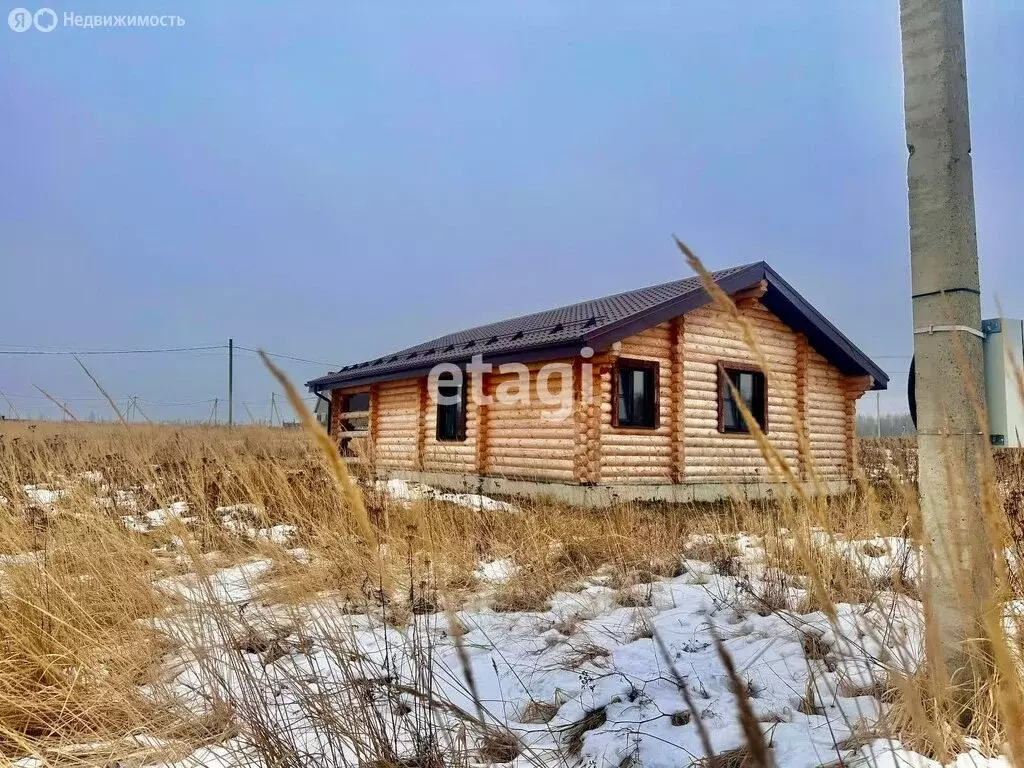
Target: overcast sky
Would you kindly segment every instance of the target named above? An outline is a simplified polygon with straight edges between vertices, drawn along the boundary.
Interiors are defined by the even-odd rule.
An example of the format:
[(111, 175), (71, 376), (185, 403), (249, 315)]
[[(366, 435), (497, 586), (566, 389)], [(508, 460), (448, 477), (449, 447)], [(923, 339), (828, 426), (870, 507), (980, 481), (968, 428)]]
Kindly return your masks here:
[[(765, 259), (893, 376), (883, 409), (905, 410), (905, 373), (911, 348), (904, 136), (897, 0), (525, 2), (252, 2), (167, 0), (144, 10), (184, 17), (183, 27), (0, 31), (0, 348), (148, 348), (239, 344), (337, 365), (364, 360), (459, 328), (687, 275), (671, 235), (685, 239), (712, 268)], [(1024, 316), (1024, 150), (1024, 1), (966, 0), (975, 179), (985, 314), (994, 314), (997, 295), (1007, 316)], [(92, 371), (118, 396), (135, 395), (153, 418), (206, 418), (213, 398), (226, 398), (226, 353), (215, 351), (88, 359)], [(24, 413), (55, 415), (32, 384), (65, 398), (80, 416), (107, 413), (84, 374), (67, 356), (0, 357), (0, 387)], [(274, 387), (251, 354), (242, 352), (236, 366), (236, 398), (265, 419)], [(144, 2), (81, 2), (52, 6), (58, 15), (141, 13)], [(325, 372), (327, 366), (286, 360), (289, 373), (302, 381)]]

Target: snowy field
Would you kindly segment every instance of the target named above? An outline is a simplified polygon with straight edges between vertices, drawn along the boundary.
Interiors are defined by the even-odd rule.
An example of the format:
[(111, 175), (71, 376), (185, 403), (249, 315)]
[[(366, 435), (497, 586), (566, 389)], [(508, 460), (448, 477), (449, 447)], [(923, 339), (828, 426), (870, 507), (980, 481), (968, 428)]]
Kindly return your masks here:
[[(182, 747), (139, 726), (132, 746), (140, 764), (181, 767), (419, 765), (462, 764), (666, 768), (703, 762), (708, 748), (741, 767), (746, 740), (739, 719), (741, 701), (747, 702), (779, 768), (862, 764), (935, 768), (939, 765), (885, 738), (884, 686), (893, 672), (912, 673), (922, 661), (922, 604), (906, 594), (881, 588), (864, 604), (839, 604), (832, 615), (807, 609), (810, 587), (806, 579), (768, 569), (763, 543), (755, 536), (731, 537), (728, 564), (690, 559), (682, 552), (673, 578), (637, 573), (630, 584), (615, 583), (600, 569), (571, 590), (553, 594), (545, 611), (495, 612), (494, 594), (518, 572), (510, 560), (480, 560), (475, 590), (457, 605), (414, 605), (407, 622), (389, 621), (381, 589), (380, 610), (353, 610), (351, 603), (327, 591), (298, 604), (273, 602), (275, 560), (257, 557), (201, 575), (191, 571), (157, 580), (154, 587), (174, 599), (171, 608), (151, 623), (168, 641), (158, 672), (141, 692), (206, 717), (228, 707), (233, 725), (221, 738), (171, 761), (160, 757)], [(821, 533), (819, 542), (878, 582), (897, 570), (908, 584), (919, 579), (919, 554), (902, 538), (838, 541)], [(248, 541), (279, 546), (301, 569), (314, 557), (304, 548), (291, 547), (295, 526), (263, 526), (255, 506), (240, 504), (216, 508), (223, 529)], [(129, 493), (103, 494), (102, 487), (95, 504), (115, 507), (126, 530), (143, 535), (169, 526), (185, 533), (194, 519), (185, 501), (142, 512)], [(377, 487), (404, 504), (428, 500), (511, 514), (525, 514), (510, 504), (472, 494), (443, 494), (430, 488), (393, 481)], [(24, 486), (25, 497), (42, 508), (58, 502), (64, 493), (60, 487)], [(183, 536), (176, 535), (160, 550), (188, 564)], [(961, 754), (955, 765), (1007, 765), (1004, 759)], [(4, 564), (31, 562), (32, 552), (0, 559), (0, 591)], [(45, 766), (41, 757), (19, 759), (18, 768)]]

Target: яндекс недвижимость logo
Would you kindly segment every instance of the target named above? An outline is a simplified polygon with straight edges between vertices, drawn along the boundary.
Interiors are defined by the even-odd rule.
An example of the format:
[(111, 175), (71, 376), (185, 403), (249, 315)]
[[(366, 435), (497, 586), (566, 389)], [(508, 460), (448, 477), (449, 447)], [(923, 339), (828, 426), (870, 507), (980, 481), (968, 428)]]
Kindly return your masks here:
[(8, 16), (9, 27), (15, 32), (23, 32), (33, 27), (42, 32), (49, 32), (56, 28), (58, 21), (56, 12), (49, 8), (41, 8), (34, 13), (24, 8), (16, 8), (11, 10)]

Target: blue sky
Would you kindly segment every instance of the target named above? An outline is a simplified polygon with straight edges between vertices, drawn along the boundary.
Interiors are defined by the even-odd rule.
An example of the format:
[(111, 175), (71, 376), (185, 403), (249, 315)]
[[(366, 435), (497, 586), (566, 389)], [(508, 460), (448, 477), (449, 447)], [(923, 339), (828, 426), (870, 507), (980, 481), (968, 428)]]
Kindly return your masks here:
[[(79, 14), (177, 13), (186, 25), (168, 29), (56, 29), (53, 33), (0, 31), (0, 347), (101, 348), (169, 347), (235, 343), (339, 365), (368, 358), (468, 325), (684, 276), (687, 272), (670, 238), (679, 235), (713, 268), (764, 258), (893, 375), (884, 410), (902, 410), (911, 340), (902, 86), (897, 0), (650, 2), (234, 2), (116, 3), (106, 0), (51, 7)], [(1024, 115), (1024, 4), (1015, 0), (967, 0), (967, 32), (978, 221), (985, 313), (1024, 316), (1024, 240), (1019, 223), (1024, 195), (1024, 157), (1019, 144)], [(117, 395), (137, 395), (153, 417), (206, 418), (210, 399), (227, 397), (224, 352), (89, 359), (93, 372)], [(55, 415), (32, 384), (64, 397), (81, 417), (107, 410), (71, 358), (0, 356), (0, 387), (24, 413)], [(236, 398), (265, 418), (274, 384), (247, 352), (236, 364)], [(285, 361), (296, 380), (319, 375), (324, 365)]]

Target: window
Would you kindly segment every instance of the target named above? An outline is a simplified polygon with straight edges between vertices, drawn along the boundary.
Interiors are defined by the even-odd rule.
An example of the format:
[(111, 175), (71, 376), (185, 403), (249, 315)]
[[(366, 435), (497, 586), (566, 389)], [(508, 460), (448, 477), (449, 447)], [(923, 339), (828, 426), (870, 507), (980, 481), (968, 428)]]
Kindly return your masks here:
[[(369, 392), (356, 393), (358, 394), (344, 395), (341, 399), (341, 418), (340, 427), (342, 431), (360, 431), (367, 430), (369, 426), (368, 414), (370, 407), (370, 396)], [(353, 418), (350, 414), (364, 414)]]
[(613, 426), (623, 428), (639, 428), (654, 429), (659, 426), (659, 404), (658, 391), (659, 367), (657, 362), (640, 360), (620, 359), (617, 363), (612, 381), (613, 387)]
[(719, 396), (718, 421), (719, 431), (725, 433), (746, 433), (750, 431), (734, 398), (730, 382), (744, 402), (763, 432), (768, 431), (767, 412), (766, 378), (763, 372), (755, 367), (738, 364), (725, 364), (719, 363)]
[(343, 395), (340, 400), (339, 425), (339, 445), (342, 456), (355, 456), (356, 454), (353, 444), (353, 437), (345, 437), (345, 433), (366, 433), (369, 427), (370, 392), (362, 392), (353, 394)]
[(450, 374), (442, 374), (437, 386), (439, 398), (455, 398), (454, 402), (437, 402), (436, 419), (436, 440), (441, 441), (464, 441), (466, 437), (465, 421), (466, 399), (466, 394), (464, 385), (454, 383)]

